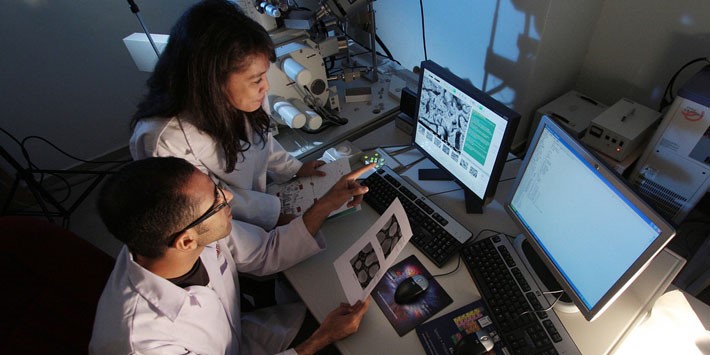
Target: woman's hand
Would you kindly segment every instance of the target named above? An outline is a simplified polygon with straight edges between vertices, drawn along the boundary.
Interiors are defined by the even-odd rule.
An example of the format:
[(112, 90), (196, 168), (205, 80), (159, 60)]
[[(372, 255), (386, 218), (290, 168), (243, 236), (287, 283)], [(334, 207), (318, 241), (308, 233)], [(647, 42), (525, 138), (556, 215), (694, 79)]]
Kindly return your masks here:
[(302, 164), (302, 166), (296, 174), (296, 176), (300, 177), (317, 176), (326, 176), (325, 172), (316, 169), (326, 164), (320, 160), (315, 160), (311, 161)]

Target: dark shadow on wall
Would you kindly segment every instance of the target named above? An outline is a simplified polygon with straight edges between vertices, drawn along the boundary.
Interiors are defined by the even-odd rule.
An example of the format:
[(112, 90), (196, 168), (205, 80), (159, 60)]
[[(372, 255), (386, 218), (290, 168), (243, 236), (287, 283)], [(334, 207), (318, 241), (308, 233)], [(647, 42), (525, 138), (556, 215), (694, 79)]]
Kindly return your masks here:
[[(492, 27), (486, 54), (482, 90), (495, 97), (504, 104), (516, 111), (520, 112), (524, 103), (525, 92), (536, 63), (540, 40), (532, 35), (542, 33), (542, 21), (549, 4), (550, 0), (529, 1), (513, 0), (512, 4), (516, 9), (524, 14), (524, 22), (522, 26), (522, 31), (518, 35), (516, 43), (518, 51), (517, 58), (511, 58), (495, 51), (496, 36), (500, 23), (501, 0), (497, 0)], [(499, 98), (504, 91), (509, 100)], [(526, 129), (526, 125), (520, 125), (517, 130)]]

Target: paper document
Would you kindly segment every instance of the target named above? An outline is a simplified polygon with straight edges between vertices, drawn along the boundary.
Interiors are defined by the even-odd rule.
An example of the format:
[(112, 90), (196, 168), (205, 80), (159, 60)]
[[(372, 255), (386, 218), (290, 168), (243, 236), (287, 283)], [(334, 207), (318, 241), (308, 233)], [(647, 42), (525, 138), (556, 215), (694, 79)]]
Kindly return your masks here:
[[(277, 196), (281, 201), (281, 214), (302, 215), (306, 210), (312, 206), (317, 199), (321, 197), (344, 175), (351, 172), (351, 170), (348, 158), (342, 158), (321, 166), (319, 170), (325, 172), (326, 176), (315, 176), (298, 178), (282, 184), (272, 184), (267, 187), (267, 193)], [(332, 212), (329, 216), (333, 216), (352, 209), (346, 203), (338, 209)], [(358, 211), (360, 206), (355, 207)]]
[(401, 202), (396, 198), (378, 220), (343, 254), (333, 263), (344, 291), (350, 304), (354, 304), (357, 300), (364, 300), (378, 283), (384, 274), (390, 267), (412, 236), (412, 230)]

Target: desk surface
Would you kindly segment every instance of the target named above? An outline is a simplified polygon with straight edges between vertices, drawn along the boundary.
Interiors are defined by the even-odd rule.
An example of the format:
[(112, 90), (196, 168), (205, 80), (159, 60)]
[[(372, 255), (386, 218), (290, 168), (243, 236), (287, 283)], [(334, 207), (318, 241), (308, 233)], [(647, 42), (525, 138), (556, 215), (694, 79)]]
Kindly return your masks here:
[[(627, 333), (649, 310), (649, 302), (655, 296), (660, 295), (683, 264), (682, 260), (670, 252), (663, 252), (614, 305), (603, 316), (591, 323), (584, 320), (581, 314), (557, 314), (583, 353), (605, 353), (613, 350)], [(347, 302), (332, 263), (355, 241), (362, 235), (380, 215), (363, 203), (361, 211), (327, 221), (322, 229), (328, 245), (327, 250), (284, 272), (287, 277), (315, 317), (320, 321), (341, 302)], [(484, 208), (484, 213), (480, 215), (470, 215), (465, 213), (463, 193), (453, 182), (427, 182), (420, 185), (416, 180), (416, 171), (420, 168), (433, 167), (432, 163), (425, 160), (401, 174), (428, 195), (435, 194), (429, 198), (469, 229), (474, 236), (484, 229), (491, 229), (513, 235), (520, 232), (505, 212), (503, 206), (512, 182), (502, 182), (495, 199)], [(377, 354), (384, 353), (423, 354), (424, 350), (413, 330), (400, 338), (378, 306), (373, 301), (357, 333), (337, 343), (338, 347), (343, 354)], [(436, 278), (453, 299), (453, 303), (434, 316), (442, 315), (479, 299), (480, 295), (463, 264), (454, 274)], [(398, 257), (397, 261), (414, 254), (432, 274), (442, 273), (455, 269), (457, 261), (455, 257), (440, 269), (409, 243)], [(521, 161), (515, 160), (506, 165), (501, 179), (514, 176)], [(379, 135), (385, 134), (396, 139), (402, 139), (402, 135), (387, 130), (395, 129), (392, 123), (372, 134)], [(414, 151), (396, 156), (404, 164), (415, 159), (419, 152)], [(354, 143), (369, 147), (368, 142), (360, 140)]]

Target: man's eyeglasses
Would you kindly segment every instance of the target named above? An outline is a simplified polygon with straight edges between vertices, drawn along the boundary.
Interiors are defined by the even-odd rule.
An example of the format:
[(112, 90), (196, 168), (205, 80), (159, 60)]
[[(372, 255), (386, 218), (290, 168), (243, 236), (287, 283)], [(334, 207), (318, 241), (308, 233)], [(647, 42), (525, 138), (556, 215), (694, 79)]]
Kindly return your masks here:
[[(216, 184), (215, 185), (215, 200), (212, 206), (206, 212), (184, 228), (177, 232), (173, 236), (168, 244), (170, 247), (174, 244), (178, 236), (183, 233), (189, 229), (194, 227), (198, 225), (218, 212), (224, 208), (231, 205), (228, 201), (224, 192), (224, 187), (221, 182)], [(222, 197), (222, 202), (219, 202), (219, 198), (220, 194)]]

